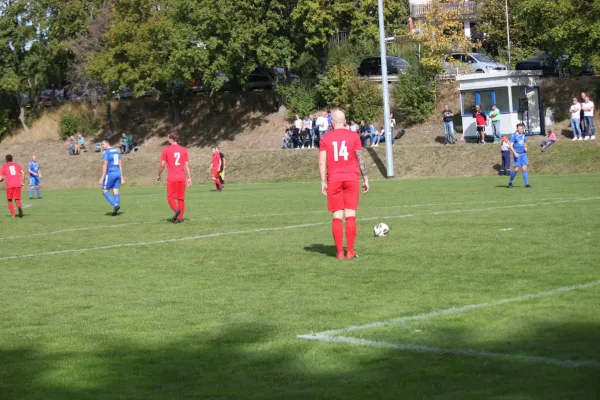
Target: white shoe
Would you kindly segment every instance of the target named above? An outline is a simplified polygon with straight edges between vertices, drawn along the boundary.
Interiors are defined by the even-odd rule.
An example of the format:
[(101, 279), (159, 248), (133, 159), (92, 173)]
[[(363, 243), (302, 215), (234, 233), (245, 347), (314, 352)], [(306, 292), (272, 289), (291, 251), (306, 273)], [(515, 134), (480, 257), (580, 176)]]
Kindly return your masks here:
[(592, 135), (591, 138), (591, 140), (595, 140), (596, 139), (595, 135)]
[(590, 138), (591, 137), (587, 136), (583, 139), (585, 140), (589, 140)]
[(577, 141), (578, 139), (579, 138), (575, 137), (571, 140), (573, 141)]
[(579, 137), (578, 140), (580, 140), (580, 141), (584, 139), (581, 137)]

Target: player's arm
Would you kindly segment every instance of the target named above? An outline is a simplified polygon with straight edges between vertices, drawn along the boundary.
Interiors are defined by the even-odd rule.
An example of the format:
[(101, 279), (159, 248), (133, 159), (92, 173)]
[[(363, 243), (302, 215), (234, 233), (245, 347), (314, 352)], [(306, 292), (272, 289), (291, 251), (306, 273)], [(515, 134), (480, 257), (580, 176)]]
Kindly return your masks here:
[(119, 165), (121, 177), (121, 182), (122, 184), (126, 182), (125, 181), (123, 171), (122, 164), (122, 160), (119, 160)]
[(224, 156), (222, 159), (223, 166), (222, 164), (223, 170), (225, 170), (226, 166), (226, 159)]
[(321, 150), (319, 154), (319, 169), (321, 180), (322, 192), (326, 197), (327, 195), (327, 153), (325, 150)]
[(161, 176), (163, 171), (165, 167), (165, 160), (161, 160), (161, 164), (160, 164), (157, 176), (157, 181), (159, 181), (161, 180)]
[(106, 159), (103, 164), (101, 179), (100, 178), (99, 184), (103, 185), (102, 184), (103, 180), (104, 181), (106, 174), (108, 165), (108, 161)]
[(187, 181), (188, 187), (192, 185), (192, 181), (191, 172), (188, 161), (186, 161), (184, 165), (185, 170), (188, 178)]
[(28, 170), (28, 171), (30, 175), (34, 176), (38, 176), (38, 174), (32, 171), (30, 167)]
[(509, 143), (509, 147), (511, 151), (515, 158), (518, 158), (519, 156), (515, 150), (514, 148), (514, 144), (513, 141), (510, 141)]
[(20, 176), (21, 184), (22, 188), (25, 184), (24, 181), (25, 183), (25, 174), (23, 169), (20, 170)]
[(369, 190), (368, 176), (368, 172), (367, 168), (366, 161), (363, 154), (362, 155), (362, 150), (355, 150), (355, 154), (357, 158), (359, 166), (359, 169), (363, 178), (363, 193), (367, 193)]

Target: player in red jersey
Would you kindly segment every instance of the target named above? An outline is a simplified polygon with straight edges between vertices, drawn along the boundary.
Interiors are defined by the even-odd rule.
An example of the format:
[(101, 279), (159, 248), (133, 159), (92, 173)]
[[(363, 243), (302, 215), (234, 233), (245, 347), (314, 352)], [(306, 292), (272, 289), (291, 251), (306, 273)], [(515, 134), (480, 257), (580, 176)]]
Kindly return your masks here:
[[(360, 189), (359, 168), (363, 179), (363, 194), (369, 191), (368, 176), (365, 159), (362, 153), (362, 146), (360, 137), (357, 133), (344, 128), (346, 124), (344, 112), (337, 110), (332, 115), (333, 130), (326, 133), (321, 139), (320, 145), (319, 168), (321, 179), (322, 192), (328, 199), (328, 210), (333, 213), (332, 231), (337, 251), (338, 259), (358, 257), (354, 250), (354, 244), (356, 236), (356, 221), (355, 217), (358, 206)], [(345, 216), (346, 222), (346, 230), (347, 252), (344, 256), (342, 220)]]
[(223, 190), (223, 185), (220, 179), (220, 173), (222, 164), (222, 160), (220, 154), (217, 147), (211, 147), (212, 154), (211, 165), (211, 178), (215, 183), (216, 187), (219, 192)]
[(2, 167), (0, 171), (0, 183), (6, 179), (6, 190), (8, 202), (8, 207), (12, 218), (15, 218), (15, 212), (13, 204), (13, 199), (17, 206), (19, 217), (23, 217), (21, 198), (21, 190), (24, 185), (24, 172), (22, 168), (19, 164), (13, 162), (13, 158), (10, 154), (5, 156), (6, 162)]
[(175, 213), (172, 222), (177, 223), (183, 222), (185, 207), (186, 173), (187, 175), (187, 187), (192, 185), (191, 173), (190, 171), (188, 153), (186, 149), (178, 144), (179, 134), (176, 130), (168, 134), (169, 145), (165, 147), (161, 155), (161, 164), (158, 171), (157, 181), (161, 181), (161, 175), (166, 164), (168, 170), (167, 185), (167, 197), (169, 205)]

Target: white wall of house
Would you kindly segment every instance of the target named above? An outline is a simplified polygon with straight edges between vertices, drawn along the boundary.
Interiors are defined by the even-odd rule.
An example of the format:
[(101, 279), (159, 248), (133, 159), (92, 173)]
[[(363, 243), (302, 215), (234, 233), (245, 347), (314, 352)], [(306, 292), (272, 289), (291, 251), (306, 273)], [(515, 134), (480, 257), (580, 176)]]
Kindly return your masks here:
[(464, 21), (464, 31), (465, 37), (471, 37), (471, 22), (469, 21)]

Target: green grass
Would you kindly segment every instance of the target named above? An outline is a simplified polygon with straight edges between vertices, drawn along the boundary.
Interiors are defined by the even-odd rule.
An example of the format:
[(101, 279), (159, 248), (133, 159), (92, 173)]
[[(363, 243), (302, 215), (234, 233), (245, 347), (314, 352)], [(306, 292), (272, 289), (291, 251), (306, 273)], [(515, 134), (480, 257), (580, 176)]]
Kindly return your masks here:
[[(564, 360), (600, 360), (600, 286), (534, 299), (374, 329), (355, 331), (345, 336), (389, 343), (478, 350), (506, 354), (506, 358), (484, 358), (301, 340), (296, 336), (540, 292), (600, 280), (600, 174), (580, 175), (531, 176), (533, 189), (525, 189), (519, 176), (511, 191), (503, 178), (396, 180), (373, 182), (371, 192), (360, 200), (357, 247), (361, 259), (339, 262), (335, 257), (325, 201), (317, 183), (230, 185), (220, 194), (203, 185), (189, 189), (185, 224), (174, 225), (165, 221), (171, 216), (162, 187), (122, 189), (123, 214), (113, 218), (99, 190), (43, 191), (44, 199), (29, 201), (24, 220), (2, 218), (0, 257), (0, 399), (334, 399), (595, 399), (600, 391), (600, 366), (571, 368), (524, 361), (510, 356), (536, 356)], [(389, 238), (373, 238), (371, 228), (382, 220), (392, 228)], [(79, 251), (123, 244), (131, 246)]]

